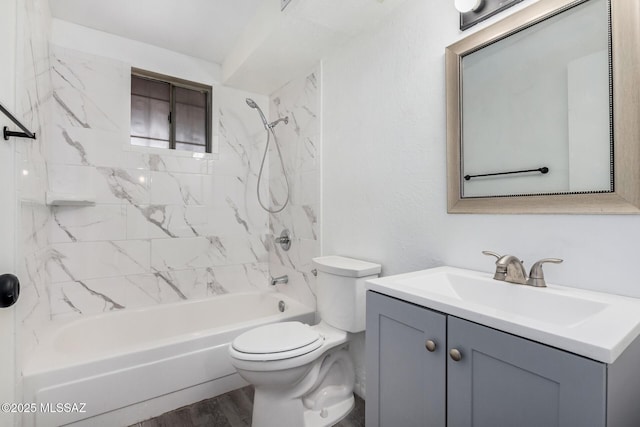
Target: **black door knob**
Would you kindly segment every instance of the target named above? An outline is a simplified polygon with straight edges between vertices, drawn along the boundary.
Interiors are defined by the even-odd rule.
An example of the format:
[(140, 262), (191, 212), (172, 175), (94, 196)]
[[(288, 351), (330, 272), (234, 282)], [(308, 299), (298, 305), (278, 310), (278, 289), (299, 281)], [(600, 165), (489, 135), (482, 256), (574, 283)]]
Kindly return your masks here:
[(17, 300), (19, 296), (20, 288), (20, 284), (18, 279), (15, 275), (11, 274), (4, 274), (0, 276), (0, 308), (4, 308), (12, 306)]

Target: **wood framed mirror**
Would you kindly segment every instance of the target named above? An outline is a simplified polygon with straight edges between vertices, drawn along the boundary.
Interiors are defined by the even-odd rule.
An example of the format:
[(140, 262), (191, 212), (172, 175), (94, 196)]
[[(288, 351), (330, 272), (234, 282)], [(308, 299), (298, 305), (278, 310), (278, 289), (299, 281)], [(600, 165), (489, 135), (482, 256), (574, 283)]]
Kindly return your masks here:
[(541, 213), (640, 214), (640, 42), (640, 10), (633, 0), (541, 0), (516, 13), (448, 47), (446, 53), (448, 213)]

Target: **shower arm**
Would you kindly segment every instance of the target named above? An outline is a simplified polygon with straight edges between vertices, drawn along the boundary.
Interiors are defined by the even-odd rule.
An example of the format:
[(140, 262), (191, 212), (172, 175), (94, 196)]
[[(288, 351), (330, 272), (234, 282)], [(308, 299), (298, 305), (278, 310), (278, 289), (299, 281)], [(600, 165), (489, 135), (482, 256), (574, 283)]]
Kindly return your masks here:
[(283, 117), (285, 118), (280, 118), (266, 125), (269, 129), (273, 129), (278, 123), (283, 122), (287, 125), (289, 120), (288, 116)]

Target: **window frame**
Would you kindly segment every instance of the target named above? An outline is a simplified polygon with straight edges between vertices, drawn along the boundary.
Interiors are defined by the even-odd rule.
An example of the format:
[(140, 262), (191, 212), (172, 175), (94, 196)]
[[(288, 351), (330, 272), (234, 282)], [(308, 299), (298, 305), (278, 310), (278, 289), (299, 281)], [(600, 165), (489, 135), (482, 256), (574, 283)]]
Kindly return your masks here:
[[(170, 88), (169, 96), (170, 116), (169, 150), (177, 152), (182, 152), (189, 153), (189, 150), (177, 150), (175, 137), (176, 129), (175, 113), (176, 109), (176, 103), (174, 93), (174, 88), (178, 87), (200, 92), (206, 94), (205, 113), (206, 118), (205, 123), (205, 135), (206, 141), (204, 154), (212, 154), (212, 86), (154, 72), (133, 67), (131, 69), (131, 76), (159, 82), (169, 84)], [(186, 142), (179, 142), (189, 145), (196, 145), (200, 146), (200, 144), (190, 144)], [(131, 143), (129, 139), (129, 146), (133, 146), (141, 147)], [(130, 124), (129, 136), (131, 139), (131, 126)], [(130, 99), (133, 94), (130, 87)]]

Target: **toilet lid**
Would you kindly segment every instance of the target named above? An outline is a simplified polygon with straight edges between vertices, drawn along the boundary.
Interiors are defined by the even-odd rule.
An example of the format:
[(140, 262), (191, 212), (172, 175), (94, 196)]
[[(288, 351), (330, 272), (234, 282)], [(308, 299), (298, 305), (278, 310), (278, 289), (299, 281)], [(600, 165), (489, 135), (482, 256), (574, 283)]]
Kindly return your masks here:
[(233, 341), (232, 346), (237, 357), (254, 360), (275, 360), (294, 357), (310, 352), (320, 347), (324, 340), (322, 336), (308, 325), (298, 322), (283, 322), (258, 327), (242, 334)]

